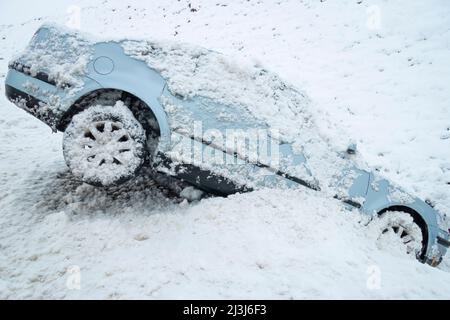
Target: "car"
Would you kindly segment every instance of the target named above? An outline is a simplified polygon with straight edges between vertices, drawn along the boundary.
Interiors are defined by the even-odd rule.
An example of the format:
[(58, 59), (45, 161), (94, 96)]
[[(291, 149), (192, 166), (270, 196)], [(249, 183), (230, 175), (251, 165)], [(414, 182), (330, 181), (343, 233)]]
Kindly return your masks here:
[(97, 40), (78, 31), (51, 24), (45, 24), (37, 30), (25, 51), (11, 61), (5, 84), (5, 92), (10, 101), (45, 123), (55, 131), (63, 132), (63, 155), (74, 179), (105, 188), (122, 183), (133, 178), (143, 166), (174, 177), (210, 194), (222, 196), (264, 188), (292, 188), (307, 189), (341, 200), (350, 211), (357, 210), (379, 225), (379, 238), (397, 242), (420, 261), (435, 266), (440, 263), (450, 244), (445, 215), (438, 212), (429, 201), (423, 201), (369, 168), (360, 157), (355, 143), (350, 143), (346, 149), (337, 150), (318, 130), (310, 110), (312, 103), (306, 94), (290, 85), (257, 63), (250, 63), (196, 46), (165, 41), (133, 40)]

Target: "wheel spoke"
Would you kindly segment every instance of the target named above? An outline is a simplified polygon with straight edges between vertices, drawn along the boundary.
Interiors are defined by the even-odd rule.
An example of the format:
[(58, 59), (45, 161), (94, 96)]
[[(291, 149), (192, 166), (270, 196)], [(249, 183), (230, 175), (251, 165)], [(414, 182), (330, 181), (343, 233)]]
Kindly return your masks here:
[(105, 131), (105, 132), (110, 133), (112, 132), (112, 123), (110, 121), (106, 121), (104, 125)]
[(402, 238), (403, 243), (406, 244), (412, 241), (414, 239), (408, 234)]
[(113, 155), (109, 154), (105, 157), (105, 159), (107, 164), (112, 164), (114, 160), (114, 159)]
[(121, 123), (117, 123), (116, 122), (112, 123), (112, 132), (114, 132), (122, 129), (122, 127)]
[(103, 158), (102, 158), (98, 161), (98, 165), (96, 166), (101, 166), (105, 164), (106, 162), (107, 161)]
[(98, 140), (102, 133), (99, 131), (95, 125), (94, 125), (90, 127), (89, 130), (95, 139), (96, 140)]
[(117, 148), (118, 150), (127, 149), (131, 149), (129, 150), (133, 149), (134, 145), (134, 143), (130, 140), (123, 142), (118, 142), (117, 144)]
[(89, 129), (85, 132), (84, 137), (87, 139), (85, 140), (93, 141), (91, 140), (96, 140), (95, 136), (92, 133), (90, 129)]
[(126, 134), (122, 134), (124, 135), (120, 135), (120, 137), (117, 141), (122, 143), (123, 142), (128, 142), (130, 139), (128, 135)]
[(88, 157), (97, 155), (98, 152), (97, 151), (95, 147), (91, 147), (93, 148), (85, 148), (84, 150), (84, 154)]
[(113, 164), (122, 165), (123, 164), (121, 160), (119, 159), (117, 158), (119, 157), (113, 157)]
[(128, 134), (126, 130), (122, 129), (118, 129), (118, 130), (113, 131), (113, 136), (115, 141), (124, 142), (120, 140), (125, 136), (128, 138)]
[(404, 228), (402, 226), (398, 226), (398, 228), (396, 232), (401, 238), (402, 232), (403, 234)]

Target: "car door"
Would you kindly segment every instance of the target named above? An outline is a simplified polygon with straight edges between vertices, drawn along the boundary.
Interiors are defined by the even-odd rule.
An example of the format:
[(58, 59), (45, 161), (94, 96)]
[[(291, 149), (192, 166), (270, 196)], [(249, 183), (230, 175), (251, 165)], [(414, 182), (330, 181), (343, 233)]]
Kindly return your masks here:
[(363, 206), (368, 190), (369, 183), (370, 179), (370, 173), (364, 170), (362, 170), (351, 164), (347, 167), (343, 168), (341, 176), (337, 180), (336, 189), (336, 193), (335, 197), (341, 200), (345, 203), (351, 206), (356, 208), (360, 208)]
[[(187, 98), (173, 95), (166, 85), (161, 96), (161, 102), (167, 113), (172, 133), (172, 145), (166, 153), (166, 158), (176, 162), (209, 171), (212, 176), (217, 176), (216, 180), (226, 178), (240, 186), (237, 190), (277, 186), (285, 187), (310, 186), (315, 183), (310, 171), (307, 167), (306, 159), (301, 152), (295, 152), (291, 144), (282, 142), (273, 137), (270, 129), (266, 123), (258, 119), (243, 106), (227, 105), (208, 98), (198, 96)], [(183, 173), (183, 179), (189, 178)], [(187, 170), (195, 172), (199, 170)]]

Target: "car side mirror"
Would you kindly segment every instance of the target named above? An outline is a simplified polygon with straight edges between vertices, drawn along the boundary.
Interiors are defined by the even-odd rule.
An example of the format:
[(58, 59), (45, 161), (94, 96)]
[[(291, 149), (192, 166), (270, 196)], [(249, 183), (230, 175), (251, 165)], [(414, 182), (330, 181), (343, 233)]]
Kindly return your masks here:
[(356, 143), (350, 143), (347, 148), (346, 153), (347, 151), (347, 154), (351, 155), (355, 154), (357, 150), (357, 146)]

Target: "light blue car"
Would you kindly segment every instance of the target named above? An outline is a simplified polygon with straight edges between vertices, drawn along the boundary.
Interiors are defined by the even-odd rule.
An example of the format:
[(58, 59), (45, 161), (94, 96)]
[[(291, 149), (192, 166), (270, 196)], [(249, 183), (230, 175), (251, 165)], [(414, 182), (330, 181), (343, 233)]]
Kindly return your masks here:
[[(221, 196), (268, 187), (287, 188), (305, 188), (326, 194), (343, 201), (349, 209), (355, 208), (368, 217), (379, 216), (380, 238), (389, 237), (402, 244), (420, 260), (434, 266), (438, 265), (450, 244), (448, 231), (445, 220), (431, 205), (407, 193), (397, 186), (373, 173), (357, 160), (356, 145), (352, 144), (343, 152), (336, 152), (314, 133), (314, 127), (303, 113), (302, 105), (309, 103), (306, 95), (282, 82), (277, 76), (260, 67), (245, 73), (218, 53), (205, 49), (173, 44), (159, 45), (153, 42), (132, 40), (96, 41), (85, 35), (53, 25), (44, 25), (36, 32), (27, 49), (10, 63), (5, 85), (8, 99), (48, 125), (55, 131), (64, 132), (63, 149), (65, 161), (76, 179), (101, 187), (115, 185), (133, 178), (144, 164), (155, 170), (178, 178), (206, 192)], [(294, 128), (298, 116), (298, 128)]]

